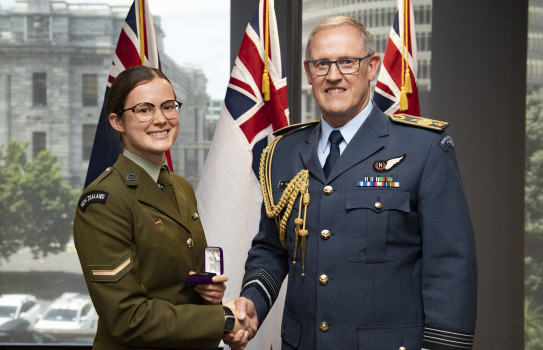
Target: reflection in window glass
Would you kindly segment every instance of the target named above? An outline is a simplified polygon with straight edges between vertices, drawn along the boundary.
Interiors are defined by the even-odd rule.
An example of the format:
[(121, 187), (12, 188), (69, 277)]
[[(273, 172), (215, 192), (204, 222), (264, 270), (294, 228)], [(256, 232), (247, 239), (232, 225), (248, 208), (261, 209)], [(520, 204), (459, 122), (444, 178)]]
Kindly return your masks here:
[[(372, 34), (376, 50), (380, 54), (382, 60), (396, 12), (396, 1), (341, 0), (303, 0), (302, 24), (303, 28), (302, 37), (302, 51), (304, 56), (308, 37), (310, 32), (319, 22), (328, 17), (340, 15), (352, 16), (365, 25)], [(430, 110), (430, 100), (429, 95), (431, 87), (430, 77), (431, 55), (431, 24), (432, 0), (412, 0), (415, 19), (418, 49), (418, 61), (419, 69), (417, 73), (417, 85), (419, 93), (421, 116), (427, 115)], [(302, 71), (302, 102), (301, 115), (302, 121), (306, 121), (320, 119), (320, 110), (314, 100), (310, 86), (307, 82), (304, 71)], [(424, 65), (424, 69), (420, 70), (422, 64)], [(373, 82), (375, 84), (377, 77)]]
[(543, 0), (529, 0), (529, 14), (527, 65), (526, 118), (526, 142), (525, 209), (525, 324), (525, 350), (531, 350), (543, 349), (543, 198), (540, 193), (543, 186), (543, 66)]
[(18, 309), (14, 306), (0, 306), (0, 318), (12, 318), (14, 317), (17, 310)]
[(43, 320), (64, 321), (75, 321), (77, 318), (77, 310), (55, 309), (51, 309), (44, 315)]
[[(114, 51), (120, 31), (133, 0), (0, 0), (0, 106), (4, 112), (0, 114), (0, 193), (10, 193), (9, 198), (0, 197), (0, 323), (11, 322), (10, 327), (25, 330), (9, 338), (10, 342), (92, 343), (98, 317), (91, 303), (71, 236), (71, 226), (76, 201), (82, 189)], [(153, 0), (148, 3), (153, 16), (162, 69), (172, 82), (178, 100), (184, 103), (180, 118), (180, 135), (171, 152), (175, 170), (196, 185), (207, 154), (230, 74), (230, 1)]]

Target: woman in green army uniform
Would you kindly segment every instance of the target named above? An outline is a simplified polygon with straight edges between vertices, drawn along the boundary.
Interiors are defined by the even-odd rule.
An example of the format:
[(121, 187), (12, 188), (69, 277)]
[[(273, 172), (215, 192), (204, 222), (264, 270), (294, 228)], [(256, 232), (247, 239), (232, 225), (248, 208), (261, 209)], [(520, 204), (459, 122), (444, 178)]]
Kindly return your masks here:
[(187, 275), (204, 270), (204, 251), (206, 240), (197, 212), (197, 205), (192, 187), (183, 177), (170, 172), (165, 160), (165, 152), (171, 148), (178, 134), (181, 103), (177, 102), (173, 88), (167, 77), (159, 70), (139, 65), (121, 72), (112, 84), (106, 107), (111, 126), (118, 134), (124, 149), (116, 162), (87, 187), (79, 200), (74, 223), (74, 239), (89, 292), (99, 317), (98, 326), (93, 348), (97, 350), (137, 349), (141, 348), (216, 349), (224, 335), (234, 331), (236, 343), (231, 346), (236, 349), (244, 349), (248, 336), (235, 317), (235, 308), (232, 301), (221, 306), (227, 275), (214, 276), (213, 283), (192, 285), (184, 280)]

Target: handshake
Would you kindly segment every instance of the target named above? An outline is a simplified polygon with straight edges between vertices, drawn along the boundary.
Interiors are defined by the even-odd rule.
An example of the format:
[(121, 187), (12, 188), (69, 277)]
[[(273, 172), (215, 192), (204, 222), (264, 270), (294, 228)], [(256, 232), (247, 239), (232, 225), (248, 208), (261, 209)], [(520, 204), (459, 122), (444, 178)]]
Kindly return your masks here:
[(249, 340), (251, 340), (256, 334), (258, 326), (258, 319), (255, 307), (252, 301), (243, 297), (239, 297), (236, 301), (230, 300), (223, 305), (226, 306), (232, 311), (235, 317), (235, 323), (232, 331), (224, 334), (223, 339), (224, 343), (230, 346), (231, 350), (243, 350), (247, 345)]
[[(252, 339), (256, 334), (258, 326), (258, 320), (256, 310), (253, 302), (247, 298), (241, 297), (236, 300), (231, 300), (223, 304), (231, 310), (235, 317), (235, 323), (232, 331), (225, 333), (223, 337), (224, 343), (230, 346), (231, 350), (243, 350), (247, 345), (248, 341)], [(202, 297), (204, 304), (216, 305), (221, 303), (226, 287), (225, 282), (229, 279), (225, 274), (213, 276), (211, 283), (196, 284), (193, 289)], [(189, 275), (196, 274), (192, 270)]]

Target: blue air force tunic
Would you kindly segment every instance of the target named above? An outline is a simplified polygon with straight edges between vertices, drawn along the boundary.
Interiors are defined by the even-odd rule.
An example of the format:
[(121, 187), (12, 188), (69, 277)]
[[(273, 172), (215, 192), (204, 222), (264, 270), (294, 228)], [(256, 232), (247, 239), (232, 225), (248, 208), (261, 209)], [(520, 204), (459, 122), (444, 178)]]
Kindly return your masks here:
[(281, 330), (283, 349), (327, 350), (332, 349), (397, 350), (432, 350), (471, 349), (475, 327), (477, 272), (473, 229), (455, 156), (454, 144), (449, 134), (443, 131), (446, 124), (427, 119), (402, 116), (392, 119), (374, 107), (367, 119), (347, 146), (327, 179), (318, 160), (317, 147), (320, 131), (319, 124), (309, 124), (285, 135), (276, 142), (268, 164), (262, 163), (267, 169), (268, 187), (262, 191), (272, 193), (276, 205), (302, 169), (307, 171), (308, 185), (306, 198), (293, 200), (282, 240), (280, 236), (281, 217), (269, 218), (263, 205), (259, 230), (249, 251), (241, 295), (254, 301), (260, 325), (273, 304), (284, 279), (289, 276)]

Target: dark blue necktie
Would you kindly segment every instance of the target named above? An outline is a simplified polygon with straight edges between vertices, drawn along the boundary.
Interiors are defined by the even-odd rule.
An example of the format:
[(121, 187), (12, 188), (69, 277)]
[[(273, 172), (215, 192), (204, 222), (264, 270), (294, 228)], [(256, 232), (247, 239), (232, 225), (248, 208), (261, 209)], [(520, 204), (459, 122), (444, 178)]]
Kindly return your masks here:
[(328, 177), (333, 167), (337, 161), (340, 156), (340, 151), (339, 146), (343, 139), (340, 130), (335, 130), (330, 133), (329, 140), (331, 144), (330, 151), (323, 168), (326, 177)]

